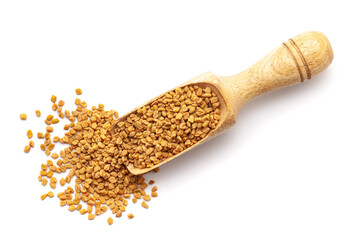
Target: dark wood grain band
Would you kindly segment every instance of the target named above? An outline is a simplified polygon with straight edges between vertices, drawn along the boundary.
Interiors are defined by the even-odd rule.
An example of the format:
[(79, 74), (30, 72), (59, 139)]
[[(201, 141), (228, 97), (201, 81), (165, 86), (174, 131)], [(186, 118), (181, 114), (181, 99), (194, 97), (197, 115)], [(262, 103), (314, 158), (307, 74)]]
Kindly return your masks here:
[(301, 69), (296, 59), (296, 58), (290, 49), (287, 45), (288, 44), (284, 43), (283, 44), (285, 47), (289, 52), (292, 58), (293, 59), (299, 73), (301, 81), (302, 83), (304, 80), (304, 78), (302, 74)]
[(305, 58), (302, 53), (300, 49), (293, 39), (289, 39), (289, 41), (293, 46), (297, 52), (301, 59), (305, 68), (307, 76), (307, 79), (311, 79), (311, 72)]

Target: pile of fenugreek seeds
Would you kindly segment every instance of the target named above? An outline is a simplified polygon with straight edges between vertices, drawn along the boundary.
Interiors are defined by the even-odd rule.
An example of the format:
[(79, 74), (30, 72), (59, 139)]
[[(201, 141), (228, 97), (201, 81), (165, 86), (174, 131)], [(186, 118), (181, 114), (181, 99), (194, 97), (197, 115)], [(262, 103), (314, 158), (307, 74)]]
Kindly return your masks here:
[[(52, 190), (56, 188), (58, 181), (61, 186), (69, 185), (75, 176), (75, 186), (67, 186), (64, 191), (56, 194), (60, 201), (60, 206), (67, 206), (70, 211), (78, 211), (82, 215), (87, 214), (90, 221), (110, 209), (116, 217), (121, 217), (130, 199), (134, 203), (142, 201), (141, 206), (147, 209), (149, 207), (147, 203), (153, 197), (157, 197), (157, 186), (152, 187), (150, 196), (145, 190), (150, 185), (154, 184), (153, 179), (146, 183), (144, 177), (140, 175), (133, 175), (127, 170), (126, 166), (131, 163), (136, 167), (141, 168), (151, 167), (166, 159), (179, 153), (204, 138), (210, 131), (216, 127), (220, 119), (219, 100), (210, 88), (203, 88), (196, 86), (187, 86), (170, 92), (151, 103), (139, 109), (117, 123), (114, 136), (111, 135), (111, 127), (118, 117), (118, 113), (114, 110), (106, 111), (103, 104), (87, 108), (87, 103), (76, 98), (75, 103), (77, 107), (74, 111), (63, 110), (65, 103), (62, 99), (58, 101), (56, 96), (51, 96), (52, 109), (59, 116), (49, 115), (45, 118), (46, 132), (37, 132), (37, 138), (44, 142), (40, 145), (41, 150), (53, 159), (42, 164), (38, 179), (44, 187), (49, 183)], [(59, 119), (67, 118), (71, 123), (64, 125), (65, 133), (63, 137), (51, 136), (53, 129), (52, 125), (60, 123)], [(57, 142), (68, 146), (58, 153), (52, 152)], [(24, 148), (24, 152), (29, 153), (35, 144), (32, 139)], [(43, 201), (47, 197), (54, 198), (54, 193), (50, 191), (40, 196)], [(65, 173), (68, 174), (59, 180), (53, 175)], [(33, 136), (32, 131), (28, 129), (27, 136), (30, 140)], [(107, 220), (109, 225), (113, 224), (113, 220), (110, 216)], [(35, 113), (37, 117), (41, 117), (41, 112), (37, 109)], [(23, 113), (19, 117), (25, 121), (27, 116)], [(76, 88), (76, 94), (81, 95), (82, 91)], [(135, 216), (131, 213), (126, 216), (131, 219)], [(154, 172), (158, 172), (159, 168), (155, 168)]]

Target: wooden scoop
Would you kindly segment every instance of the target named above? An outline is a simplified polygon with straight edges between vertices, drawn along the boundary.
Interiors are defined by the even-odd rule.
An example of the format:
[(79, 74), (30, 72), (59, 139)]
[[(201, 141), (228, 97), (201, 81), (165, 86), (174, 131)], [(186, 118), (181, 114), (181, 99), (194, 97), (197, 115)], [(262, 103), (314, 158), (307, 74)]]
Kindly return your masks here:
[[(182, 87), (188, 85), (197, 85), (203, 87), (209, 87), (218, 96), (220, 103), (221, 119), (215, 129), (208, 133), (207, 137), (176, 155), (161, 162), (153, 167), (140, 169), (135, 167), (131, 164), (127, 166), (129, 171), (133, 174), (138, 175), (148, 172), (170, 161), (184, 153), (196, 147), (202, 143), (218, 135), (235, 124), (237, 115), (244, 104), (253, 98), (269, 91), (303, 82), (325, 70), (329, 66), (333, 59), (333, 52), (330, 44), (326, 36), (319, 32), (306, 32), (288, 40), (275, 49), (258, 62), (246, 70), (238, 74), (231, 76), (221, 76), (208, 72), (192, 79), (177, 87)], [(129, 114), (161, 97), (167, 93), (164, 93), (130, 112), (117, 120), (112, 126), (112, 131), (113, 135), (118, 122), (126, 119)]]

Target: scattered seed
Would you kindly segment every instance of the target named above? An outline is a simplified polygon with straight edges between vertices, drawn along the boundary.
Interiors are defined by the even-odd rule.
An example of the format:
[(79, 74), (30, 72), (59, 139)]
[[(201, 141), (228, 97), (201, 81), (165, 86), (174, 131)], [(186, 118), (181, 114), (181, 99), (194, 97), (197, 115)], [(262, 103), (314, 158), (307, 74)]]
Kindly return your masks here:
[(39, 116), (40, 118), (41, 114), (40, 110), (35, 110), (35, 113), (38, 118)]
[(25, 113), (21, 113), (23, 114), (20, 114), (20, 119), (22, 120), (26, 120), (27, 119), (27, 115)]
[(58, 98), (54, 95), (51, 96), (51, 100), (54, 104), (55, 103), (57, 99)]
[(113, 224), (113, 220), (110, 216), (107, 220), (108, 224), (111, 225)]
[(30, 151), (30, 146), (28, 145), (27, 144), (24, 148), (24, 152), (27, 153), (31, 152)]
[(141, 207), (142, 206), (147, 209), (149, 208), (148, 204), (144, 201), (141, 203)]
[(133, 219), (134, 217), (135, 216), (131, 213), (127, 215), (129, 219)]
[(28, 139), (31, 139), (33, 136), (33, 134), (31, 130), (29, 130), (28, 129), (27, 134)]

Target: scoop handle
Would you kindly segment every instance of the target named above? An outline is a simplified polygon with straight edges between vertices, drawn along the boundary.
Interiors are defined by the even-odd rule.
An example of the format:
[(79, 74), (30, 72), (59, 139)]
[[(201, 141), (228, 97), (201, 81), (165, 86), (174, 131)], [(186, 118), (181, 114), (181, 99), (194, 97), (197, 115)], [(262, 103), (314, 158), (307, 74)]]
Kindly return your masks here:
[(238, 113), (243, 104), (255, 97), (266, 92), (306, 81), (325, 70), (329, 66), (333, 59), (333, 52), (329, 41), (325, 35), (319, 32), (312, 31), (304, 33), (290, 39), (279, 46), (258, 62), (246, 70), (238, 74), (224, 78), (224, 83), (229, 85), (227, 87), (230, 92), (233, 104), (234, 113)]

